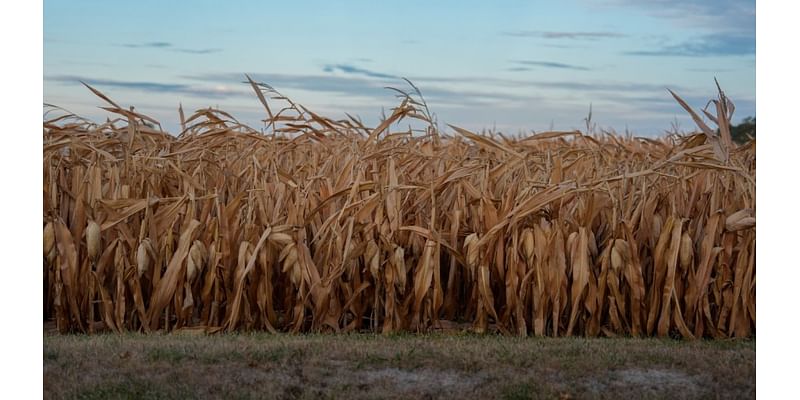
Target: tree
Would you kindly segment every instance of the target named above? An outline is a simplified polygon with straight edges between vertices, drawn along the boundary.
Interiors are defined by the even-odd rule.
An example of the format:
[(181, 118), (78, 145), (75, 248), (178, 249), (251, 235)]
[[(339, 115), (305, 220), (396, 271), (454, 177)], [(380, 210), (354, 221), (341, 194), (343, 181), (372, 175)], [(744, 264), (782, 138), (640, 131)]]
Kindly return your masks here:
[(732, 125), (730, 129), (731, 129), (731, 137), (733, 141), (739, 144), (743, 144), (750, 140), (750, 137), (755, 138), (756, 134), (756, 121), (755, 117), (747, 117), (738, 125)]

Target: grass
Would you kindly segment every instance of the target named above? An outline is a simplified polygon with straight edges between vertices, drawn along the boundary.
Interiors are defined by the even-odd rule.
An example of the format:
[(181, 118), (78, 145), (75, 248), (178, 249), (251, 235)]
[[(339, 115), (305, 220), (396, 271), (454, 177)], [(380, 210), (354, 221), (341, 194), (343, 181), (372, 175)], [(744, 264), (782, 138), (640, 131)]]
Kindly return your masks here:
[(369, 334), (331, 335), (296, 335), (255, 333), (215, 335), (44, 335), (44, 398), (56, 399), (156, 398), (161, 399), (210, 398), (264, 398), (287, 399), (336, 398), (491, 398), (514, 399), (549, 398), (753, 398), (755, 394), (755, 340), (713, 340), (679, 341), (668, 339), (599, 338), (525, 338), (491, 335), (394, 335), (387, 337)]

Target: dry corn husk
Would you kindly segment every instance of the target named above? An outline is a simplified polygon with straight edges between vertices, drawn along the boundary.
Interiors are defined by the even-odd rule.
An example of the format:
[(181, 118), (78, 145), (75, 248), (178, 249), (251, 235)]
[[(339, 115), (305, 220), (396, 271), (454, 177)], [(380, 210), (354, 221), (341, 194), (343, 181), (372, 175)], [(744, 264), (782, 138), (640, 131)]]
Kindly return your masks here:
[(86, 229), (87, 251), (88, 256), (91, 260), (95, 260), (99, 254), (101, 246), (100, 226), (94, 221), (90, 220), (87, 225)]
[(610, 255), (611, 262), (611, 266), (614, 271), (621, 271), (624, 265), (624, 261), (621, 252), (621, 248), (626, 245), (623, 240), (620, 244), (616, 244), (616, 240), (615, 243), (612, 247)]
[(49, 264), (51, 264), (55, 258), (55, 234), (52, 222), (48, 222), (44, 228), (44, 235), (43, 253)]
[(394, 274), (396, 282), (396, 286), (401, 290), (405, 288), (406, 284), (407, 274), (405, 260), (405, 253), (402, 247), (396, 246), (393, 252), (392, 259), (392, 265), (394, 268)]
[(149, 238), (144, 238), (137, 248), (137, 272), (139, 279), (150, 270), (151, 261), (150, 254), (154, 253), (151, 243)]
[(380, 257), (380, 252), (376, 243), (371, 240), (367, 242), (367, 246), (365, 254), (365, 258), (368, 264), (370, 273), (373, 279), (378, 279), (379, 275)]
[(523, 231), (522, 238), (523, 246), (525, 257), (528, 263), (531, 264), (533, 260), (535, 248), (534, 245), (534, 238), (533, 229), (527, 228)]
[(576, 254), (577, 250), (575, 246), (577, 245), (578, 232), (571, 232), (567, 238), (566, 247), (568, 253), (571, 257), (574, 254)]
[(735, 232), (754, 227), (756, 222), (753, 209), (743, 209), (732, 214), (726, 218), (725, 225), (725, 229), (730, 232)]
[(466, 253), (466, 259), (467, 265), (472, 275), (474, 273), (479, 261), (479, 244), (480, 238), (476, 233), (472, 233), (466, 237), (464, 242), (464, 246)]
[(355, 119), (335, 120), (323, 117), (248, 79), (266, 111), (265, 127), (252, 130), (218, 109), (205, 109), (181, 118), (181, 135), (162, 133), (156, 120), (120, 106), (98, 91), (91, 89), (119, 119), (96, 125), (74, 118), (45, 120), (43, 144), (45, 320), (54, 320), (62, 333), (90, 330), (99, 322), (111, 330), (160, 331), (180, 328), (237, 331), (333, 332), (430, 330), (458, 319), (469, 321), (476, 331), (544, 335), (674, 335), (689, 338), (748, 337), (755, 333), (755, 141), (739, 146), (729, 140), (730, 101), (720, 92), (712, 128), (676, 96), (703, 132), (663, 139), (588, 135), (578, 131), (545, 132), (524, 136), (478, 134), (454, 127), (454, 135), (443, 135), (415, 91), (374, 127)]
[(274, 232), (269, 235), (269, 240), (273, 242), (282, 246), (285, 246), (293, 242), (291, 235), (281, 232)]
[(189, 256), (187, 259), (187, 281), (192, 282), (203, 269), (207, 254), (205, 246), (199, 240), (195, 240), (189, 252)]
[(283, 266), (282, 272), (289, 273), (291, 282), (296, 286), (300, 285), (300, 282), (302, 278), (301, 273), (300, 266), (298, 262), (298, 254), (296, 246), (293, 242), (285, 245), (279, 256), (279, 261), (281, 261)]
[(691, 266), (694, 256), (694, 251), (692, 242), (691, 238), (687, 232), (684, 232), (681, 238), (679, 254), (681, 269), (686, 270)]

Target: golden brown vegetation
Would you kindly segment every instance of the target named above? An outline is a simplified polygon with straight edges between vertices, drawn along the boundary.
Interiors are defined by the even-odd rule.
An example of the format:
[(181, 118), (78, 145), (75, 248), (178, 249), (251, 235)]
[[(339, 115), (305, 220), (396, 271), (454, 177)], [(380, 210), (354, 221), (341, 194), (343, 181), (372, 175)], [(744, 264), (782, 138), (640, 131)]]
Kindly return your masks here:
[[(374, 129), (353, 118), (339, 121), (324, 118), (278, 94), (273, 88), (250, 81), (267, 113), (264, 131), (251, 130), (223, 111), (204, 109), (181, 121), (183, 130), (177, 137), (162, 133), (153, 119), (121, 107), (97, 91), (120, 118), (98, 125), (69, 114), (43, 122), (45, 320), (55, 318), (60, 331), (244, 330), (336, 332), (366, 330), (380, 332), (425, 331), (458, 321), (469, 321), (477, 332), (497, 331), (517, 335), (679, 335), (685, 338), (751, 336), (755, 328), (755, 141), (736, 147), (728, 130), (733, 104), (720, 92), (715, 115), (705, 113), (720, 128), (718, 135), (675, 95), (703, 130), (699, 134), (650, 139), (547, 131), (527, 137), (483, 136), (455, 127), (456, 137), (440, 134), (420, 96), (403, 95), (402, 103)], [(425, 125), (423, 132), (391, 130), (402, 120)], [(268, 96), (288, 105), (277, 112), (269, 107)]]

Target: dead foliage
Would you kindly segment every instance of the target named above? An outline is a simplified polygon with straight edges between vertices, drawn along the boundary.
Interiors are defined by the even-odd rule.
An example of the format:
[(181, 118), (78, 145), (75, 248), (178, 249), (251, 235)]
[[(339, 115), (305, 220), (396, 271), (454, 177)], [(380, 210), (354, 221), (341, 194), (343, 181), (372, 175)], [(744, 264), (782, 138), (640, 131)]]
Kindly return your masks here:
[[(441, 134), (420, 95), (401, 95), (402, 102), (376, 127), (365, 127), (358, 119), (336, 120), (325, 118), (248, 78), (267, 112), (263, 131), (247, 127), (225, 112), (205, 108), (182, 120), (182, 132), (175, 137), (161, 131), (156, 120), (121, 107), (93, 88), (118, 118), (99, 125), (68, 114), (45, 120), (43, 126), (45, 319), (55, 319), (60, 332), (191, 330), (205, 332), (263, 330), (274, 332), (427, 331), (465, 320), (476, 331), (523, 335), (746, 337), (755, 331), (755, 141), (738, 147), (730, 140), (729, 125), (734, 105), (721, 92), (707, 118), (719, 126), (718, 134), (675, 94), (702, 130), (699, 134), (649, 139), (568, 132), (545, 132), (526, 137), (478, 134), (453, 126), (456, 136)], [(400, 122), (424, 126), (422, 130), (400, 129)]]

